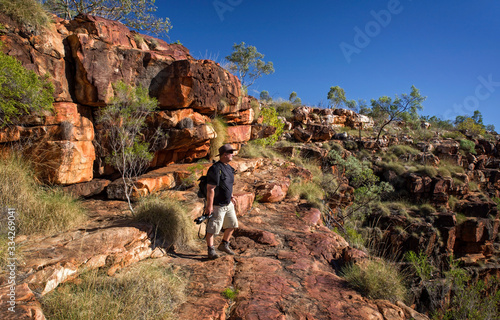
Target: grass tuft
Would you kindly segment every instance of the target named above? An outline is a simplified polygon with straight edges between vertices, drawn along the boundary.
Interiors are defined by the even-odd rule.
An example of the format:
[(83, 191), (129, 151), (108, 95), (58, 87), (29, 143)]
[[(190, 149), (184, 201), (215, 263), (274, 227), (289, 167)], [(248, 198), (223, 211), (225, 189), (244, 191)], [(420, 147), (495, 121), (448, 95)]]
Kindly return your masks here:
[(211, 124), (217, 135), (216, 138), (212, 139), (210, 142), (210, 158), (213, 159), (219, 154), (218, 150), (224, 143), (227, 137), (227, 124), (223, 118), (218, 116), (213, 119)]
[(316, 184), (312, 182), (292, 182), (290, 186), (288, 191), (288, 195), (293, 198), (293, 197), (298, 196), (303, 199), (307, 200), (310, 204), (316, 208), (322, 209), (323, 205), (322, 198), (323, 200), (324, 191), (321, 187)]
[(36, 234), (48, 235), (65, 230), (83, 223), (86, 219), (85, 213), (78, 201), (71, 196), (63, 192), (60, 188), (54, 187), (43, 187), (36, 182), (35, 174), (31, 166), (24, 160), (17, 156), (13, 156), (6, 158), (0, 158), (0, 208), (14, 208), (18, 214), (17, 229), (18, 233), (27, 235)]
[(192, 226), (193, 224), (186, 212), (185, 207), (177, 200), (170, 198), (162, 198), (158, 196), (149, 196), (141, 200), (137, 208), (134, 218), (137, 221), (145, 222), (153, 224), (155, 228), (156, 236), (161, 237), (164, 241), (163, 245), (170, 247), (172, 245), (178, 248), (189, 248), (192, 244), (194, 237)]
[(359, 264), (352, 264), (348, 265), (341, 270), (344, 277), (350, 284), (364, 295), (372, 299), (385, 299), (393, 302), (400, 301), (405, 301), (407, 293), (404, 284), (404, 279), (398, 270), (395, 265), (380, 259), (368, 259)]
[(73, 283), (64, 284), (41, 299), (42, 309), (47, 318), (53, 320), (69, 320), (90, 319), (111, 320), (115, 319), (130, 320), (141, 319), (145, 320), (168, 319), (175, 319), (174, 309), (185, 300), (185, 280), (177, 274), (168, 266), (158, 261), (146, 260), (124, 269), (113, 277), (108, 277), (104, 271), (92, 270), (83, 274)]
[(14, 1), (10, 0), (0, 0), (0, 11), (4, 13), (19, 23), (27, 27), (33, 28), (35, 30), (43, 28), (47, 28), (51, 24), (51, 19), (39, 1), (31, 0), (18, 0)]

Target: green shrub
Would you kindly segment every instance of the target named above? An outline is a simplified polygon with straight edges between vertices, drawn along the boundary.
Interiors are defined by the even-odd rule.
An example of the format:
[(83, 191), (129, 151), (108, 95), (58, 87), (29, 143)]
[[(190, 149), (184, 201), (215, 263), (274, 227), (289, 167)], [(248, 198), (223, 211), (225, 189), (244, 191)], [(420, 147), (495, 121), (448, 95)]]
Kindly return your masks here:
[(344, 143), (344, 148), (348, 150), (354, 150), (358, 149), (358, 143), (356, 141), (350, 140), (345, 140)]
[(68, 283), (64, 284), (41, 299), (43, 313), (48, 319), (59, 320), (70, 320), (89, 319), (112, 320), (116, 319), (131, 320), (141, 319), (145, 320), (168, 319), (174, 319), (176, 316), (174, 312), (175, 308), (185, 301), (185, 286), (186, 282), (183, 277), (175, 273), (170, 266), (157, 260), (156, 261), (146, 260), (122, 270), (113, 277), (107, 276), (105, 272), (95, 270), (86, 272), (79, 277), (80, 283)]
[(359, 264), (351, 264), (342, 269), (342, 273), (344, 277), (352, 286), (370, 299), (385, 299), (393, 302), (400, 301), (404, 301), (406, 298), (406, 290), (404, 284), (404, 280), (396, 266), (383, 260), (370, 259), (364, 261)]
[(451, 256), (450, 261), (450, 269), (444, 273), (446, 284), (453, 289), (453, 294), (451, 300), (448, 305), (446, 305), (435, 312), (433, 319), (481, 320), (500, 319), (500, 310), (498, 307), (500, 304), (500, 292), (498, 289), (500, 286), (500, 280), (497, 276), (488, 278), (487, 283), (481, 280), (477, 281), (471, 277), (466, 270), (459, 267), (457, 262)]
[(136, 221), (151, 223), (155, 229), (156, 236), (161, 237), (164, 241), (163, 245), (170, 246), (174, 245), (177, 248), (187, 248), (191, 247), (194, 237), (193, 230), (193, 224), (187, 214), (185, 205), (174, 199), (170, 198), (161, 198), (157, 196), (149, 196), (141, 200), (137, 208), (134, 217)]
[(269, 137), (256, 140), (256, 141), (264, 146), (268, 145), (272, 146), (276, 143), (283, 133), (284, 129), (284, 123), (278, 118), (278, 114), (275, 108), (271, 107), (265, 107), (260, 111), (263, 116), (263, 124), (275, 127), (276, 129), (275, 133)]
[[(52, 104), (54, 100), (53, 95), (54, 90), (52, 84), (45, 79), (39, 78), (35, 72), (25, 69), (19, 61), (12, 57), (7, 55), (0, 50), (0, 128), (10, 123), (21, 115), (30, 114), (43, 110), (53, 110)], [(14, 5), (17, 3), (9, 1)]]
[(0, 11), (4, 13), (19, 23), (35, 31), (40, 29), (49, 27), (51, 20), (49, 16), (45, 10), (40, 2), (35, 0), (0, 0)]
[(273, 105), (275, 108), (279, 116), (283, 116), (284, 117), (288, 120), (292, 119), (294, 115), (293, 114), (293, 109), (297, 106), (289, 101), (277, 101), (279, 102), (274, 102)]
[(438, 170), (438, 174), (443, 177), (452, 177), (451, 173), (450, 172), (447, 168), (443, 167), (439, 167)]
[(405, 253), (405, 258), (412, 266), (416, 274), (421, 280), (426, 281), (431, 280), (432, 276), (436, 269), (430, 262), (427, 255), (421, 251), (418, 255), (413, 251), (409, 251)]
[(370, 209), (371, 209), (374, 214), (379, 215), (383, 217), (387, 217), (391, 215), (391, 212), (389, 208), (388, 207), (387, 203), (381, 202), (377, 202), (372, 205)]
[(472, 182), (469, 182), (468, 186), (470, 191), (476, 192), (480, 190), (480, 186), (475, 182), (471, 181)]
[(231, 288), (226, 288), (222, 293), (222, 295), (226, 298), (231, 300), (235, 300), (239, 292), (239, 290), (234, 290)]
[(466, 152), (474, 154), (476, 154), (475, 147), (475, 143), (472, 141), (464, 139), (460, 139), (460, 149), (465, 151)]

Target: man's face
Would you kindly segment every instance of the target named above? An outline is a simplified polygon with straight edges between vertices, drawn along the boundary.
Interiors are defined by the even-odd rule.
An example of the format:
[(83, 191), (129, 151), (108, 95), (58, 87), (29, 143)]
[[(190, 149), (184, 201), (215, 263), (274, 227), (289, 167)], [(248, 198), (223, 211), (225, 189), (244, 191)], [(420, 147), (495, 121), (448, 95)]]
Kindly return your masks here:
[(222, 163), (227, 163), (231, 161), (233, 157), (233, 153), (232, 150), (229, 154), (229, 152), (222, 154), (220, 159)]

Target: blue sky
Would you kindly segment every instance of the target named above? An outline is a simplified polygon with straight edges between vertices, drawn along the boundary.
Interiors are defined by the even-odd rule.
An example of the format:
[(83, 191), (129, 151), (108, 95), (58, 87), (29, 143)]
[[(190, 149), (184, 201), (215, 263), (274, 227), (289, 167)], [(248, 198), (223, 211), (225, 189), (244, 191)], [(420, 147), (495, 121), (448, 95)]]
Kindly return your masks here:
[(264, 61), (273, 61), (275, 73), (261, 78), (250, 87), (249, 93), (258, 97), (260, 91), (267, 90), (273, 98), (286, 98), (295, 90), (304, 103), (310, 105), (326, 104), (329, 87), (337, 85), (345, 89), (347, 99), (373, 99), (385, 95), (392, 97), (396, 94), (409, 93), (414, 84), (427, 99), (420, 114), (454, 120), (457, 115), (472, 114), (475, 109), (482, 113), (485, 124), (493, 124), (500, 132), (500, 1), (492, 0), (463, 1), (373, 0), (312, 1), (216, 0), (190, 0), (186, 1), (157, 1), (158, 16), (170, 18), (173, 28), (169, 33), (170, 42), (178, 40), (186, 46), (195, 58), (207, 58), (222, 63), (225, 57), (231, 53), (233, 44), (243, 42), (254, 46), (265, 55)]

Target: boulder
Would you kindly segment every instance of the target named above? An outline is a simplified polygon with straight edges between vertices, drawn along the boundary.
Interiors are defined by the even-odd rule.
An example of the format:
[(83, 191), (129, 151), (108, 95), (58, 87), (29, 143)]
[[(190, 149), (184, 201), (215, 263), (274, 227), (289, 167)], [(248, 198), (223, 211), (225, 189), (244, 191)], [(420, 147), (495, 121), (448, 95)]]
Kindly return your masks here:
[(73, 195), (73, 196), (86, 198), (94, 196), (99, 194), (104, 191), (107, 186), (112, 182), (106, 179), (94, 179), (90, 181), (82, 183), (74, 184), (67, 186), (63, 188), (64, 191)]
[(253, 203), (255, 199), (255, 194), (252, 192), (234, 192), (233, 195), (235, 199), (235, 209), (237, 216), (242, 216), (248, 213), (251, 209), (253, 205)]
[(227, 137), (225, 141), (225, 143), (241, 143), (248, 142), (251, 138), (252, 126), (248, 125), (238, 125), (236, 126), (228, 126), (227, 129)]
[(271, 202), (269, 203), (282, 201), (286, 197), (290, 183), (290, 178), (283, 178), (278, 181), (271, 181), (261, 184), (256, 187), (257, 196), (256, 196), (259, 202)]
[(249, 102), (243, 103), (239, 102), (241, 84), (237, 77), (231, 74), (214, 62), (210, 60), (198, 60), (187, 59), (174, 61), (156, 75), (151, 82), (150, 93), (158, 99), (160, 108), (165, 109), (191, 108), (201, 113), (208, 114), (228, 114), (237, 112), (241, 110), (246, 110), (250, 108)]
[(36, 169), (42, 179), (51, 183), (65, 185), (91, 181), (93, 177), (93, 163), (95, 159), (95, 151), (94, 146), (91, 141), (49, 141), (35, 146), (29, 149), (30, 158), (34, 161)]
[(266, 125), (260, 124), (254, 124), (253, 126), (252, 124), (251, 136), (251, 140), (255, 140), (265, 138), (271, 136), (276, 132), (276, 128), (273, 126)]
[(311, 132), (307, 130), (302, 128), (301, 126), (296, 126), (298, 127), (295, 127), (293, 132), (293, 136), (295, 139), (296, 140), (303, 143), (307, 143), (311, 141), (313, 136)]
[(53, 237), (46, 238), (36, 241), (35, 238), (29, 246), (30, 249), (23, 252), (25, 264), (17, 270), (25, 283), (29, 283), (31, 288), (44, 295), (53, 290), (61, 283), (74, 278), (86, 268), (91, 269), (108, 266), (108, 274), (112, 275), (117, 270), (130, 264), (144, 259), (152, 255), (153, 250), (151, 240), (153, 232), (152, 226), (145, 224), (132, 224), (115, 217), (107, 221), (89, 225), (87, 229), (83, 229), (65, 232)]
[[(2, 315), (2, 319), (7, 320), (44, 320), (46, 319), (44, 315), (40, 304), (36, 298), (35, 295), (26, 283), (14, 286), (12, 291), (10, 286), (0, 287), (0, 301), (3, 301), (0, 305), (0, 312)], [(14, 297), (16, 301), (12, 301), (11, 297)]]

